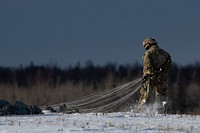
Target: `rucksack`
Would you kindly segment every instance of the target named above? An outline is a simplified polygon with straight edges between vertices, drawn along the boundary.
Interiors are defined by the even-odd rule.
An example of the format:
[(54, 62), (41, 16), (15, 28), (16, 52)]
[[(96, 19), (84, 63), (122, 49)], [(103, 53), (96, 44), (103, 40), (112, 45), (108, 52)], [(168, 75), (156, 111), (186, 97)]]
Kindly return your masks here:
[(170, 69), (172, 62), (171, 57), (169, 53), (160, 48), (159, 50), (159, 54), (161, 54), (158, 56), (162, 56), (162, 61), (159, 67), (160, 67), (159, 70), (160, 68), (162, 72), (168, 72), (169, 68)]

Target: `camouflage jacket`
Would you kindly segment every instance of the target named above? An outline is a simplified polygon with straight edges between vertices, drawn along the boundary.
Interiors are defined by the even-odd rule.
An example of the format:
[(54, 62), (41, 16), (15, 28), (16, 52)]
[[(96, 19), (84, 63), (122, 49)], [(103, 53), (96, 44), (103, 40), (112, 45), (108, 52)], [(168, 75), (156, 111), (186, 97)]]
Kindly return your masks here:
[(167, 73), (172, 61), (171, 62), (171, 58), (169, 54), (169, 53), (160, 48), (156, 45), (154, 45), (150, 47), (145, 53), (143, 57), (144, 66), (143, 69), (143, 74), (147, 74), (154, 75), (158, 73), (159, 72)]

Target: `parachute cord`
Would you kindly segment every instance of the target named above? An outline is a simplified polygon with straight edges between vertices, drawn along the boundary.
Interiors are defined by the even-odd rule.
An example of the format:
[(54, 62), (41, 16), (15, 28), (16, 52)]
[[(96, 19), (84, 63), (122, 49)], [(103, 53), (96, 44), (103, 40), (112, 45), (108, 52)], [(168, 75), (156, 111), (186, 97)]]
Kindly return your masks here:
[[(124, 84), (109, 90), (106, 90), (95, 93), (82, 97), (79, 99), (75, 101), (70, 102), (66, 102), (57, 104), (49, 105), (51, 107), (59, 109), (60, 107), (64, 105), (65, 108), (61, 110), (63, 111), (61, 112), (67, 112), (74, 109), (78, 110), (78, 112), (101, 112), (106, 111), (117, 108), (122, 104), (128, 100), (131, 96), (133, 96), (142, 85), (142, 80), (143, 79), (139, 78), (135, 80)], [(42, 108), (44, 108), (43, 106)]]

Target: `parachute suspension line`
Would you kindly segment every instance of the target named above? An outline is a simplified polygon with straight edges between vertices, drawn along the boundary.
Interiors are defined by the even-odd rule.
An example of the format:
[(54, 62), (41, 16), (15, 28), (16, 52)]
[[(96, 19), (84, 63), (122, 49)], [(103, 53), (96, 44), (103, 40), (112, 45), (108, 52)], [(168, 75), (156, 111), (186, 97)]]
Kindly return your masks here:
[(80, 98), (81, 99), (78, 99), (75, 101), (62, 103), (50, 105), (53, 107), (59, 106), (59, 105), (63, 104), (68, 105), (72, 105), (77, 104), (75, 105), (83, 103), (86, 101), (90, 101), (88, 100), (93, 99), (104, 95), (105, 94), (109, 94), (110, 92), (117, 91), (124, 88), (124, 87), (128, 85), (132, 82), (136, 82), (137, 81), (133, 81), (126, 83), (120, 86), (109, 90), (105, 90), (91, 94)]
[[(110, 99), (113, 99), (114, 97), (119, 96), (122, 94), (123, 96), (123, 93), (126, 93), (128, 88), (131, 87), (132, 83), (130, 84), (126, 85), (128, 86), (122, 86), (118, 88), (120, 89), (115, 89), (117, 88), (113, 89), (110, 93), (110, 91), (105, 93), (102, 94), (104, 95), (99, 95), (94, 99), (90, 99), (90, 101), (77, 105), (75, 106), (89, 105), (94, 102), (95, 102), (94, 105), (96, 102), (97, 105), (101, 102), (103, 101), (98, 102), (99, 100), (106, 99), (102, 102), (105, 102)], [(117, 95), (115, 94), (120, 91), (124, 91), (124, 92), (120, 94), (120, 93)]]
[(95, 108), (84, 109), (85, 111), (83, 112), (92, 112), (90, 111), (97, 112), (102, 112), (112, 109), (112, 110), (118, 107), (126, 101), (132, 96), (133, 96), (133, 95), (141, 86), (142, 85), (138, 85), (134, 90), (130, 91), (128, 91), (128, 93), (122, 97), (115, 101), (99, 107)]
[(54, 108), (58, 108), (63, 106), (64, 104), (64, 109), (61, 110), (67, 113), (73, 110), (78, 110), (78, 112), (102, 112), (115, 109), (117, 108), (125, 102), (132, 96), (133, 96), (142, 85), (142, 80), (143, 79), (139, 78), (135, 80), (124, 84), (117, 87), (109, 90), (105, 90), (95, 93), (82, 97), (76, 101), (61, 103), (60, 104), (48, 105)]

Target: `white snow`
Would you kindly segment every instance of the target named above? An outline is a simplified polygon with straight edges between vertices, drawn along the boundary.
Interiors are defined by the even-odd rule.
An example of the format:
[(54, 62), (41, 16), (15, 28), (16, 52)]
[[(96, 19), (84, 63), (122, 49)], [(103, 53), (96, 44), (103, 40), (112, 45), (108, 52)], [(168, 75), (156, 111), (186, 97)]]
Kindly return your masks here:
[(115, 113), (111, 113), (105, 114), (100, 113), (72, 114), (51, 114), (23, 116), (4, 116), (0, 117), (0, 133), (97, 133), (138, 133), (168, 133), (166, 132), (175, 133), (200, 133), (200, 116), (198, 115), (194, 116), (190, 115), (175, 115), (153, 114), (136, 113), (126, 112), (119, 112)]

